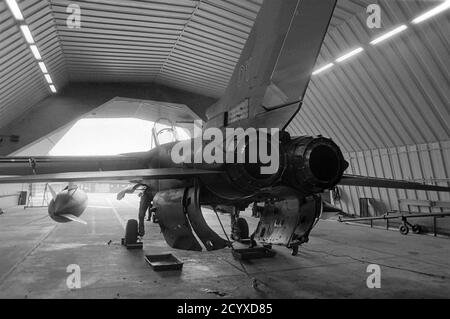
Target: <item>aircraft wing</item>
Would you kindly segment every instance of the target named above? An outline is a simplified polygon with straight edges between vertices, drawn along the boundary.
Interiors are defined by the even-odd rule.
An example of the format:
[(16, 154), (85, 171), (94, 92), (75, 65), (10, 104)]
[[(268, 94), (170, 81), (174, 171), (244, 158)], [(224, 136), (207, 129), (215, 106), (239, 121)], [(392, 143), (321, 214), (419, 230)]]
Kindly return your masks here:
[(75, 182), (98, 181), (113, 181), (124, 180), (132, 182), (137, 182), (145, 180), (164, 179), (184, 179), (194, 177), (222, 173), (219, 171), (213, 171), (198, 169), (168, 168), (159, 168), (155, 169), (142, 169), (128, 170), (106, 171), (67, 172), (61, 173), (14, 176), (0, 177), (0, 184), (7, 183), (26, 183), (49, 182)]
[(282, 1), (264, 1), (259, 12), (228, 85), (224, 95), (219, 101), (208, 109), (206, 113), (208, 120), (207, 126), (214, 127), (224, 127), (232, 125), (242, 127), (255, 127), (252, 119), (282, 105), (286, 106), (283, 112), (291, 115), (284, 117), (276, 117), (281, 114), (267, 114), (272, 120), (267, 127), (284, 129), (298, 111), (306, 89), (336, 4), (336, 0), (284, 0)]
[(143, 169), (147, 168), (146, 163), (146, 159), (147, 153), (135, 153), (110, 156), (64, 156), (10, 157), (0, 157), (0, 175), (18, 175), (45, 174), (67, 172), (94, 171), (126, 170), (137, 169)]
[(388, 188), (403, 189), (414, 190), (435, 191), (446, 192), (450, 192), (450, 187), (430, 185), (407, 181), (381, 178), (370, 177), (355, 175), (350, 175), (344, 174), (339, 184), (349, 186), (373, 187)]

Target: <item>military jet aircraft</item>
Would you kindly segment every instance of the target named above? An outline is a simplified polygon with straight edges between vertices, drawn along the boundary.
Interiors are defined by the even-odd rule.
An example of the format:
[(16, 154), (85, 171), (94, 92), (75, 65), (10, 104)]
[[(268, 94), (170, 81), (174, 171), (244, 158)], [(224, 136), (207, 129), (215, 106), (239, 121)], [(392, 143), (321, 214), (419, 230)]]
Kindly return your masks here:
[[(340, 148), (330, 139), (320, 136), (291, 136), (285, 129), (300, 109), (309, 80), (336, 4), (336, 0), (294, 0), (272, 1), (265, 0), (263, 4), (223, 97), (206, 111), (207, 120), (203, 129), (216, 128), (223, 132), (230, 128), (254, 129), (266, 133), (257, 135), (257, 140), (264, 140), (259, 146), (276, 147), (278, 164), (273, 172), (261, 173), (266, 164), (261, 159), (251, 162), (247, 160), (251, 156), (250, 139), (245, 137), (243, 144), (223, 142), (219, 146), (225, 155), (234, 158), (242, 154), (247, 161), (228, 163), (210, 162), (203, 159), (195, 161), (196, 153), (195, 145), (206, 146), (202, 136), (183, 141), (159, 144), (148, 152), (96, 157), (6, 157), (0, 159), (0, 174), (10, 176), (0, 178), (0, 183), (67, 182), (123, 180), (149, 186), (156, 192), (153, 201), (156, 216), (166, 241), (171, 247), (188, 250), (203, 250), (199, 240), (207, 250), (217, 250), (228, 246), (228, 241), (222, 238), (208, 226), (201, 212), (201, 206), (230, 207), (238, 237), (249, 231), (244, 219), (237, 218), (238, 213), (254, 202), (265, 202), (258, 226), (251, 238), (257, 241), (283, 245), (295, 251), (300, 244), (307, 242), (310, 232), (319, 219), (323, 208), (322, 200), (318, 194), (339, 185), (346, 185), (440, 191), (450, 191), (450, 187), (442, 187), (411, 182), (343, 174), (349, 165), (344, 159)], [(88, 200), (81, 194), (70, 196), (81, 190), (72, 187), (53, 197), (50, 216), (57, 221), (78, 220)], [(173, 161), (172, 151), (181, 145), (193, 150), (185, 162)], [(126, 240), (134, 240), (137, 235), (137, 222), (131, 219), (127, 225)], [(271, 144), (273, 135), (263, 135), (278, 128), (276, 145)], [(57, 202), (71, 200), (69, 206)], [(156, 141), (159, 132), (153, 132)]]

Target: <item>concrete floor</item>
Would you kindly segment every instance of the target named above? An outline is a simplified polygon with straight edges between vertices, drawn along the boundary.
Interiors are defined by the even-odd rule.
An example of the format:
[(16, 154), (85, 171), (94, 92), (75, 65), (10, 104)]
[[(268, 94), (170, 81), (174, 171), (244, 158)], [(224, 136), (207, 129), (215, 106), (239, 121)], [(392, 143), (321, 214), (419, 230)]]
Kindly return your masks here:
[[(82, 217), (88, 222), (88, 226), (76, 223), (56, 224), (47, 217), (46, 208), (24, 209), (20, 208), (10, 209), (0, 216), (0, 298), (412, 298), (450, 298), (450, 239), (411, 234), (404, 237), (397, 232), (358, 226), (346, 225), (331, 221), (322, 221), (311, 234), (310, 242), (302, 246), (297, 256), (291, 256), (290, 251), (282, 247), (275, 247), (277, 254), (274, 258), (256, 260), (242, 265), (231, 256), (230, 249), (212, 252), (190, 252), (174, 250), (167, 246), (157, 225), (148, 222), (143, 251), (129, 251), (120, 245), (126, 219), (135, 218), (139, 198), (130, 195), (121, 201), (116, 201), (113, 195), (90, 194), (90, 206)], [(182, 272), (155, 272), (144, 262), (144, 254), (154, 254), (171, 251), (185, 263)], [(65, 270), (69, 264), (78, 264), (81, 269), (81, 289), (67, 289), (66, 280), (69, 275)], [(366, 285), (368, 264), (378, 264), (381, 268), (381, 289), (369, 289)], [(205, 210), (205, 215), (209, 223), (220, 233), (220, 227), (214, 214)], [(229, 216), (221, 215), (224, 225), (229, 226)], [(260, 283), (256, 290), (252, 286), (253, 277)], [(251, 228), (256, 226), (256, 220), (250, 217)]]

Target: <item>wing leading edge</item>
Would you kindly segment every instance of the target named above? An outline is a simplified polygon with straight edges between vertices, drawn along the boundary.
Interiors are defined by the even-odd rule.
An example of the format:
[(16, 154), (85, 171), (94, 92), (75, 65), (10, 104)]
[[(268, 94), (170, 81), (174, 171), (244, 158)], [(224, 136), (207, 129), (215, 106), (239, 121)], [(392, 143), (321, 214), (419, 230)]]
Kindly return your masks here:
[(128, 170), (106, 171), (69, 172), (59, 173), (15, 176), (4, 177), (0, 178), (0, 184), (7, 183), (25, 183), (48, 182), (69, 182), (92, 181), (119, 181), (117, 180), (136, 181), (162, 179), (183, 179), (200, 176), (209, 175), (220, 174), (220, 171), (213, 171), (197, 169), (169, 168), (159, 168), (157, 169), (144, 169)]
[(0, 157), (0, 175), (16, 175), (47, 174), (69, 172), (96, 171), (130, 170), (147, 168), (146, 161), (147, 152), (138, 153), (108, 156), (39, 156), (17, 157)]
[(433, 191), (446, 192), (450, 192), (450, 187), (431, 185), (401, 180), (395, 180), (391, 179), (370, 177), (355, 175), (349, 175), (345, 174), (342, 178), (339, 184), (349, 186), (373, 187), (390, 188), (401, 189), (416, 190)]

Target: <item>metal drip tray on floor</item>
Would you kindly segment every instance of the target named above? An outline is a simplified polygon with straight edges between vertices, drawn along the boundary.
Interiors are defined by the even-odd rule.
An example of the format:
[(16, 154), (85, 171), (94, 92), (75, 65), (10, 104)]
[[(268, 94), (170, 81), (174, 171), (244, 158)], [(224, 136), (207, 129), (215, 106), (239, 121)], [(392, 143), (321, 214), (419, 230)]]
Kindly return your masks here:
[(262, 258), (267, 258), (274, 257), (276, 253), (271, 249), (263, 247), (258, 247), (256, 248), (238, 249), (234, 249), (232, 252), (233, 256), (237, 259), (246, 260)]
[(169, 253), (169, 254), (147, 255), (145, 257), (146, 262), (156, 271), (173, 270), (181, 270), (183, 266), (183, 263), (177, 258), (173, 255)]

